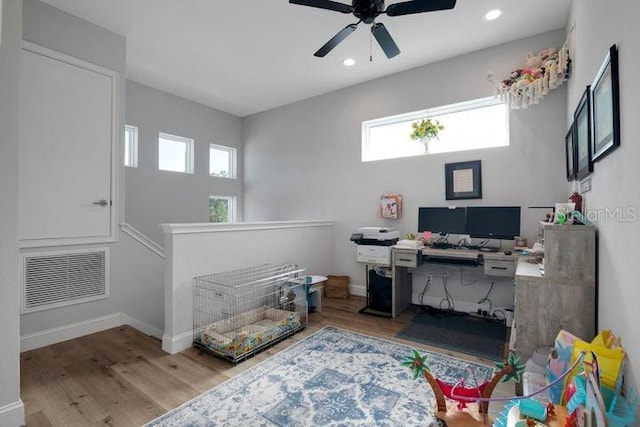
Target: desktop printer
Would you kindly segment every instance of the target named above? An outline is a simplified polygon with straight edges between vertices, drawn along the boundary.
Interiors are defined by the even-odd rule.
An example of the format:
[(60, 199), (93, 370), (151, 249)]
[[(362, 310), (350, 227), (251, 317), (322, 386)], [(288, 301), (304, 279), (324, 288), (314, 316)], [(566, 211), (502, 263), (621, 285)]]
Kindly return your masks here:
[(373, 227), (362, 227), (352, 234), (350, 240), (357, 244), (357, 262), (382, 266), (391, 266), (391, 246), (397, 243), (399, 239), (399, 232), (391, 228)]
[(360, 227), (351, 236), (350, 240), (359, 245), (391, 246), (398, 242), (400, 234), (397, 230), (391, 228), (377, 227)]

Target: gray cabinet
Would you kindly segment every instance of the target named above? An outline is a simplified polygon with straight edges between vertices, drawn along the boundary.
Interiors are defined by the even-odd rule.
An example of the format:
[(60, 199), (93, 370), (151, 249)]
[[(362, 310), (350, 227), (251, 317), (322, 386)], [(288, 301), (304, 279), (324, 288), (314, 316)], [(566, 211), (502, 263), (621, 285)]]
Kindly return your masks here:
[(411, 304), (412, 280), (412, 276), (409, 269), (418, 267), (418, 257), (417, 250), (413, 249), (409, 249), (393, 248), (392, 255), (392, 317), (394, 318), (409, 308)]
[(532, 264), (524, 257), (519, 260), (515, 278), (515, 349), (523, 360), (527, 360), (536, 348), (544, 346), (553, 346), (556, 335), (562, 329), (590, 342), (596, 332), (596, 230), (594, 226), (576, 225), (560, 225), (541, 223), (544, 238), (545, 252), (544, 265)]

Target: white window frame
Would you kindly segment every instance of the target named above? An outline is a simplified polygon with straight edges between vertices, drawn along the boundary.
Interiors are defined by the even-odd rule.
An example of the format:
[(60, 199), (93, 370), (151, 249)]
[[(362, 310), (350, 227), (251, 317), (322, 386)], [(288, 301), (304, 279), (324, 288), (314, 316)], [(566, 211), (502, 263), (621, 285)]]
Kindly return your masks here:
[[(209, 172), (210, 176), (219, 178), (228, 179), (236, 179), (237, 177), (236, 173), (237, 163), (237, 149), (235, 148), (211, 143), (209, 146)], [(223, 177), (211, 173), (211, 150), (213, 149), (229, 153), (229, 166), (228, 164), (229, 172), (229, 176)]]
[[(210, 195), (208, 205), (209, 208), (211, 199), (226, 199), (228, 202), (228, 215), (229, 221), (226, 223), (235, 223), (237, 220), (236, 214), (237, 208), (236, 206), (237, 202), (237, 197), (233, 196), (224, 196)], [(222, 222), (210, 222), (213, 224), (225, 224)]]
[[(130, 125), (125, 125), (125, 141), (124, 148), (125, 154), (124, 158), (125, 166), (137, 168), (138, 166), (138, 127)], [(127, 132), (130, 132), (131, 136), (131, 143), (129, 147), (126, 146), (127, 137), (126, 136)], [(130, 162), (128, 165), (126, 161), (128, 155)]]
[[(169, 172), (181, 173), (194, 174), (194, 140), (189, 138), (184, 137), (161, 132), (159, 132), (158, 137), (158, 169), (162, 171)], [(160, 138), (171, 140), (177, 142), (186, 143), (185, 160), (185, 171), (176, 171), (164, 169), (160, 169)]]
[[(362, 135), (361, 162), (377, 161), (387, 159), (367, 159), (366, 153), (369, 151), (369, 133), (371, 128), (409, 121), (414, 121), (430, 117), (435, 117), (448, 114), (504, 104), (506, 103), (497, 97), (491, 96), (433, 108), (376, 119), (368, 120), (362, 122)], [(506, 117), (505, 122), (507, 129), (506, 135), (507, 139), (505, 146), (509, 146), (509, 109), (505, 108)]]

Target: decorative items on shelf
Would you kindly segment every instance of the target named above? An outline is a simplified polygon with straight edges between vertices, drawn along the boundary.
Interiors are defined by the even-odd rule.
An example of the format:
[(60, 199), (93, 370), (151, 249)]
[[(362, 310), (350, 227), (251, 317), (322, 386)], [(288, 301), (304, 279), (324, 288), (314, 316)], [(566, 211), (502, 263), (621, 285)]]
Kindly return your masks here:
[(402, 194), (388, 193), (381, 196), (378, 211), (378, 218), (398, 219), (402, 218)]
[(425, 149), (425, 153), (428, 153), (429, 148), (428, 143), (432, 138), (437, 138), (440, 131), (444, 130), (444, 126), (437, 119), (426, 118), (419, 121), (412, 123), (412, 130), (410, 134), (411, 140), (417, 140), (423, 144)]
[(532, 104), (536, 104), (547, 95), (549, 91), (559, 86), (568, 78), (570, 62), (568, 46), (566, 42), (560, 49), (550, 48), (544, 50), (535, 55), (531, 52), (525, 53), (525, 67), (512, 71), (507, 79), (497, 81), (491, 74), (488, 79), (495, 84), (497, 93), (501, 99), (509, 103), (511, 109), (526, 108)]

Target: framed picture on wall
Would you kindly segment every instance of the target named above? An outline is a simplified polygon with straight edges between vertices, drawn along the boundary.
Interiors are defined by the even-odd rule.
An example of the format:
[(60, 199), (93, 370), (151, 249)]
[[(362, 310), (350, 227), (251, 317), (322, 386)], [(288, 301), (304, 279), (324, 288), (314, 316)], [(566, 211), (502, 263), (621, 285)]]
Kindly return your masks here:
[(572, 123), (565, 137), (565, 144), (566, 166), (566, 173), (568, 181), (572, 181), (576, 179), (576, 149), (574, 142), (573, 132), (574, 125)]
[(589, 175), (593, 170), (593, 166), (590, 147), (591, 133), (590, 106), (590, 86), (587, 86), (581, 99), (574, 113), (573, 143), (575, 144), (576, 156), (576, 178), (581, 179)]
[(612, 45), (591, 87), (592, 131), (592, 145), (591, 149), (593, 161), (599, 161), (620, 145), (619, 95), (618, 64), (618, 54), (616, 45)]
[(446, 200), (471, 199), (478, 199), (482, 198), (481, 167), (481, 160), (471, 161), (445, 164), (445, 178)]

